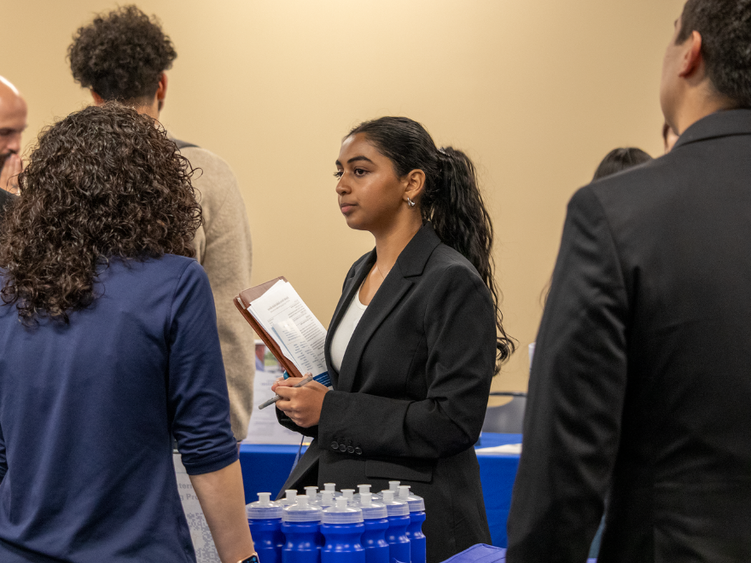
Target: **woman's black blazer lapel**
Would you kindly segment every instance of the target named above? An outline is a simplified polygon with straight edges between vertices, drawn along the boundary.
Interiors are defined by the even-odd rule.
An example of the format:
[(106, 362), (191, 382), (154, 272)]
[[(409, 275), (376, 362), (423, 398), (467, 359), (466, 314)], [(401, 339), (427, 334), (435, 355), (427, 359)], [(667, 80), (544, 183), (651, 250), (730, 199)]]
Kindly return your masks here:
[(363, 256), (356, 265), (351, 268), (348, 277), (345, 281), (340, 299), (335, 310), (327, 332), (324, 350), (325, 356), (325, 360), (334, 388), (338, 389), (339, 372), (333, 367), (330, 353), (331, 339), (343, 316), (349, 303), (359, 289), (376, 260), (376, 252), (374, 248), (370, 253)]
[[(372, 300), (355, 330), (346, 350), (342, 363), (340, 372), (336, 374), (335, 389), (348, 392), (352, 391), (359, 362), (365, 347), (376, 330), (381, 326), (388, 316), (424, 272), (425, 266), (434, 249), (440, 244), (440, 240), (433, 230), (432, 226), (428, 221), (418, 232), (404, 249)], [(356, 271), (354, 276), (345, 285), (344, 291), (336, 310), (327, 336), (326, 350), (327, 360), (330, 366), (330, 342), (328, 336), (333, 334), (348, 305), (375, 261), (376, 257), (375, 249)]]

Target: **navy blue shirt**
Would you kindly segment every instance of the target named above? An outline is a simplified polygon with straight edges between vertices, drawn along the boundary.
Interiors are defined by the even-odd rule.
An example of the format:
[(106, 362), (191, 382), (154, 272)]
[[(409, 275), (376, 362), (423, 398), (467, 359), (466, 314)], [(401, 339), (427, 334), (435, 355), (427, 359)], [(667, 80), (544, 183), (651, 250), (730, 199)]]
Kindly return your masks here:
[(19, 322), (15, 306), (0, 306), (0, 562), (9, 563), (19, 561), (132, 562), (171, 562), (196, 561), (177, 489), (171, 443), (173, 433), (189, 475), (219, 470), (237, 460), (236, 442), (230, 429), (228, 397), (211, 291), (205, 271), (194, 260), (172, 255), (143, 262), (114, 260), (102, 271), (95, 289), (100, 295), (89, 308), (71, 313), (69, 325), (42, 319), (36, 328), (24, 328)]

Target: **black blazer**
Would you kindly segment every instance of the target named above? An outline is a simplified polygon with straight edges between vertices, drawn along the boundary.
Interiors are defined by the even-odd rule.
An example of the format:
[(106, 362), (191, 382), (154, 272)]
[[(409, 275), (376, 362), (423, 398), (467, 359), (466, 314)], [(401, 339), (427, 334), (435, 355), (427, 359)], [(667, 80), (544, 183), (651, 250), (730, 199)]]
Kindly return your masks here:
[[(480, 434), (495, 364), (496, 336), (494, 309), (489, 292), (473, 266), (457, 252), (441, 243), (428, 222), (407, 245), (369, 305), (352, 336), (339, 373), (330, 365), (330, 341), (343, 315), (376, 260), (375, 250), (360, 258), (349, 271), (326, 339), (326, 358), (334, 389), (326, 394), (318, 427), (302, 431), (317, 437), (293, 471), (284, 488), (300, 488), (308, 484), (336, 483), (339, 488), (353, 488), (362, 483), (372, 483), (374, 492), (388, 487), (388, 480), (399, 480), (425, 499), (427, 520), (423, 528), (427, 537), (428, 562), (439, 562), (479, 542), (490, 543), (477, 461), (473, 447)], [(297, 428), (285, 416), (282, 423)]]
[(509, 563), (536, 561), (583, 562), (603, 510), (603, 500), (610, 487), (610, 498), (599, 562), (751, 562), (751, 184), (751, 110), (716, 112), (686, 129), (671, 153), (638, 168), (583, 187), (571, 200), (550, 294), (539, 331), (530, 382), (522, 455), (509, 518)]

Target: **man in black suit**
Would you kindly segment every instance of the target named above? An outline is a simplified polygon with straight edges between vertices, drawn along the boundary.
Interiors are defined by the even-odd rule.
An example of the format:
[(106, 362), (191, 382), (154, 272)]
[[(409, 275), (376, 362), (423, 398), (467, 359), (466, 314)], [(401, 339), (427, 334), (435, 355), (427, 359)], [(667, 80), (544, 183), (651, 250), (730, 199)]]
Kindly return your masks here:
[(688, 0), (665, 55), (660, 97), (667, 123), (681, 136), (671, 153), (645, 165), (581, 188), (570, 203), (551, 291), (538, 336), (530, 383), (523, 449), (509, 520), (508, 562), (584, 562), (609, 494), (606, 522), (599, 562), (751, 562), (751, 252), (751, 69), (751, 3), (747, 0)]

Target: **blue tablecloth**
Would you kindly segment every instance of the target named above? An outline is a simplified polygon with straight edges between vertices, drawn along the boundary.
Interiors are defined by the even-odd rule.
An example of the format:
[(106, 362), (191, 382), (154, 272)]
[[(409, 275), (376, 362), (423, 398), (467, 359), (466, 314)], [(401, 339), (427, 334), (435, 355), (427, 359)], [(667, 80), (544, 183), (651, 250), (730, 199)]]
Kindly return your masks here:
[[(485, 504), (493, 545), (501, 547), (507, 547), (506, 524), (510, 505), (511, 493), (519, 462), (519, 454), (484, 454), (478, 456)], [(240, 456), (245, 492), (246, 503), (256, 501), (258, 492), (270, 492), (273, 499), (280, 491), (290, 471), (299, 448), (291, 445), (264, 445), (242, 444), (240, 450)], [(490, 447), (521, 442), (521, 434), (501, 434), (483, 433), (475, 448)]]

